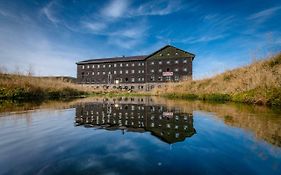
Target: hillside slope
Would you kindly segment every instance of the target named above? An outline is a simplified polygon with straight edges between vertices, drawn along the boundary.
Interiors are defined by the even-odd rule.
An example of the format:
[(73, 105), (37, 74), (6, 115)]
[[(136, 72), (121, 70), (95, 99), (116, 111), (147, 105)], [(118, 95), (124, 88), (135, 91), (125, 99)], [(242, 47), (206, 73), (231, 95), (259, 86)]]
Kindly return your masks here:
[(269, 105), (281, 105), (281, 53), (274, 56), (254, 63), (250, 65), (235, 69), (218, 75), (211, 78), (201, 80), (193, 81), (187, 81), (176, 84), (171, 84), (164, 88), (159, 88), (154, 90), (152, 94), (158, 95), (179, 98), (189, 98), (207, 100), (229, 101), (233, 101)]
[(3, 99), (55, 99), (75, 97), (81, 95), (86, 94), (87, 90), (86, 88), (67, 81), (65, 79), (38, 77), (20, 75), (0, 73), (0, 100)]

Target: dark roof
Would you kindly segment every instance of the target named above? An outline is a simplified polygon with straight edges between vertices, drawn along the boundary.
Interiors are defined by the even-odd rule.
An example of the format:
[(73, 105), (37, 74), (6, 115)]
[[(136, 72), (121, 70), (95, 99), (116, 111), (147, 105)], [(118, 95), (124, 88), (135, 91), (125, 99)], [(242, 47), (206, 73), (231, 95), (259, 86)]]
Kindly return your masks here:
[(146, 59), (159, 52), (168, 47), (172, 47), (176, 49), (184, 52), (192, 56), (192, 61), (196, 55), (191, 53), (175, 47), (170, 45), (167, 45), (149, 55), (130, 56), (116, 57), (107, 58), (91, 59), (78, 62), (75, 64), (79, 64), (96, 63), (103, 63), (116, 62), (133, 61), (141, 61)]
[(191, 55), (192, 57), (192, 61), (194, 59), (195, 55), (196, 54), (193, 54), (184, 50), (178, 48), (171, 45), (167, 45), (163, 47), (158, 50), (147, 56), (147, 58), (152, 56), (161, 51), (167, 48), (167, 47), (171, 47), (186, 53), (187, 54)]
[(130, 56), (116, 57), (108, 58), (92, 59), (78, 62), (77, 64), (93, 63), (99, 63), (112, 62), (116, 62), (131, 61), (139, 61), (143, 60), (148, 56), (146, 55), (142, 55), (138, 56)]

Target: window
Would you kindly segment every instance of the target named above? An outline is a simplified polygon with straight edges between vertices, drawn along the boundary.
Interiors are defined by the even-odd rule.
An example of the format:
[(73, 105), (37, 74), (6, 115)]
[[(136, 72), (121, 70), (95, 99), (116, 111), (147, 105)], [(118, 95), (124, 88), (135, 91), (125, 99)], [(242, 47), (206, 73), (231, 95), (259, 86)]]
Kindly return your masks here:
[(135, 80), (135, 78), (132, 78), (132, 82), (136, 81)]
[(151, 81), (155, 81), (155, 80), (154, 76), (151, 76), (150, 79)]
[(82, 65), (82, 69), (86, 68), (84, 67), (86, 66)]
[(154, 73), (154, 69), (151, 69), (151, 72)]
[(170, 53), (167, 53), (167, 56), (170, 56)]
[(163, 56), (162, 52), (161, 54), (160, 52), (159, 56)]
[(127, 63), (126, 66), (127, 67), (130, 65)]
[(170, 64), (170, 61), (167, 61), (167, 64)]
[(144, 63), (140, 64), (143, 66), (144, 66)]
[(103, 65), (103, 68), (105, 68), (105, 65)]
[(94, 72), (92, 72), (92, 75), (94, 75)]
[(142, 63), (138, 63), (138, 66), (142, 65), (140, 64)]
[(187, 63), (187, 62), (186, 58), (184, 61), (183, 59), (183, 63)]
[(159, 61), (159, 65), (162, 65), (162, 61)]
[(185, 73), (187, 70), (187, 68), (182, 69), (184, 70)]
[(175, 76), (175, 81), (179, 81), (179, 76)]
[(160, 75), (158, 78), (159, 81), (162, 81), (163, 79), (162, 75), (161, 77)]
[(167, 81), (170, 81), (171, 79), (170, 75), (169, 77), (168, 75), (166, 78)]
[(110, 69), (111, 65), (111, 64), (109, 64), (108, 66)]
[(105, 72), (103, 72), (103, 75), (105, 75)]
[(175, 64), (178, 64), (178, 60), (177, 61), (176, 59)]
[(97, 72), (97, 75), (101, 74), (99, 73), (101, 72)]
[(135, 73), (135, 70), (131, 70), (132, 73)]
[(97, 65), (97, 68), (100, 68), (100, 65)]
[(159, 72), (162, 72), (162, 69), (159, 69)]
[(125, 72), (127, 75), (129, 71), (127, 70)]
[(114, 64), (114, 67), (118, 66), (116, 65), (118, 64)]
[(144, 81), (144, 78), (142, 78), (142, 81)]
[(154, 65), (154, 62), (151, 62), (151, 65)]
[(88, 70), (90, 67), (88, 64), (87, 66)]
[(119, 73), (122, 74), (122, 70), (121, 69)]
[(175, 55), (178, 55), (178, 52), (176, 52)]
[(92, 68), (95, 68), (95, 65), (92, 65)]
[(133, 64), (132, 62), (132, 66), (135, 66), (134, 62)]
[(116, 74), (116, 71), (112, 72), (115, 74)]
[(141, 81), (141, 78), (138, 78), (138, 81)]
[(122, 65), (124, 64), (120, 63), (120, 67), (124, 66)]
[(111, 71), (109, 71), (108, 73), (110, 76), (111, 72)]
[(144, 70), (142, 70), (142, 73), (144, 73)]
[(175, 72), (178, 72), (178, 68), (175, 68)]

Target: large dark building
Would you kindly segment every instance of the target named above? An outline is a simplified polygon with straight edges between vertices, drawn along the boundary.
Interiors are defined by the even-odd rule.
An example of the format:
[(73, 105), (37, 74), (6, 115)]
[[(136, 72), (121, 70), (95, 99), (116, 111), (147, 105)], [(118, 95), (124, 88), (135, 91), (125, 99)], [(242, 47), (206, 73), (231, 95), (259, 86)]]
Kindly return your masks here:
[(82, 84), (87, 84), (93, 86), (97, 88), (103, 87), (104, 88), (120, 88), (136, 90), (148, 90), (161, 85), (168, 82), (178, 82), (182, 80), (191, 79), (192, 77), (192, 62), (195, 56), (194, 54), (188, 52), (175, 47), (170, 45), (168, 45), (148, 55), (133, 56), (127, 57), (122, 57), (104, 58), (81, 61), (77, 63), (77, 83)]

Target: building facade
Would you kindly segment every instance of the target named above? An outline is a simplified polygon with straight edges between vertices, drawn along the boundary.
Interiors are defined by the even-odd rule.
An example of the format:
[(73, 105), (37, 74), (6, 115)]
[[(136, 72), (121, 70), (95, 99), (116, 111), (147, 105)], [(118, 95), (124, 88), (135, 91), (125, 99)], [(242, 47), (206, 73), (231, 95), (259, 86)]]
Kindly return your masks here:
[(168, 45), (148, 55), (124, 57), (104, 58), (81, 61), (77, 63), (77, 83), (90, 85), (99, 88), (119, 88), (137, 90), (148, 90), (158, 86), (160, 86), (168, 82), (178, 82), (182, 80), (191, 79), (192, 77), (192, 62), (195, 56), (195, 55), (170, 45)]

